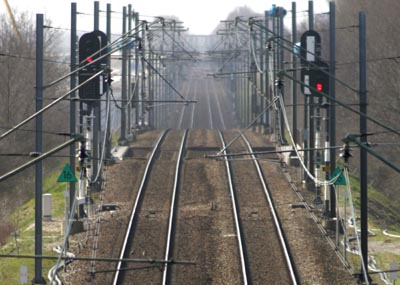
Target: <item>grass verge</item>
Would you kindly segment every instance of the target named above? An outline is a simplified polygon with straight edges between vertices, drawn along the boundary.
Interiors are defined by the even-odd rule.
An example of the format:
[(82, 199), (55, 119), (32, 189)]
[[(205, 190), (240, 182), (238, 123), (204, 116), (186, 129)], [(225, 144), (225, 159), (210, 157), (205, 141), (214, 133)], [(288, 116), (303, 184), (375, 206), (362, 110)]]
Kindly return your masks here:
[[(43, 246), (42, 255), (48, 255), (57, 256), (52, 250), (53, 247), (62, 243), (63, 239), (62, 226), (62, 222), (64, 218), (65, 208), (65, 198), (64, 193), (66, 189), (66, 183), (57, 183), (57, 179), (64, 166), (64, 164), (56, 168), (53, 173), (45, 178), (43, 188), (43, 194), (48, 193), (52, 194), (52, 221), (48, 222), (43, 221), (43, 237), (42, 242)], [(35, 252), (35, 232), (34, 228), (35, 208), (35, 201), (32, 199), (20, 207), (9, 217), (10, 222), (17, 226), (18, 238), (10, 237), (9, 242), (0, 249), (1, 254), (29, 255), (33, 256)], [(0, 279), (3, 284), (20, 284), (20, 269), (23, 264), (28, 267), (28, 281), (33, 280), (35, 272), (34, 259), (10, 258), (0, 258)], [(47, 274), (50, 268), (55, 265), (55, 260), (42, 260), (42, 275), (47, 281)]]

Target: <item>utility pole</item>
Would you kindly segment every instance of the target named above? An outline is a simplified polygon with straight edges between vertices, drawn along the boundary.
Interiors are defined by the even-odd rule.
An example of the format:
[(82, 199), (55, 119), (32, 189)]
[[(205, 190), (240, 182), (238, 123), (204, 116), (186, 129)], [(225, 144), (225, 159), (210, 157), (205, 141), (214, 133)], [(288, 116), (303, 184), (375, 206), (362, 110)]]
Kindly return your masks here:
[[(133, 96), (134, 96), (135, 116), (135, 128), (138, 128), (139, 126), (139, 79), (139, 51), (138, 46), (135, 45), (135, 52), (134, 50), (135, 56), (135, 88)], [(139, 22), (139, 13), (135, 12), (135, 27), (136, 39), (139, 37), (138, 35), (139, 29), (138, 30)], [(136, 40), (136, 44), (138, 41)]]
[[(168, 128), (169, 126), (169, 122), (168, 117), (170, 113), (170, 105), (166, 105), (164, 108), (163, 116), (164, 120), (164, 128)], [(164, 100), (168, 100), (169, 98), (169, 94), (170, 90), (171, 89), (167, 88), (165, 81), (163, 81), (163, 96)], [(163, 27), (162, 32), (161, 52), (163, 54), (164, 52), (165, 34), (165, 27)], [(169, 81), (169, 73), (167, 69), (170, 67), (165, 66), (164, 65), (163, 70), (166, 79), (167, 78)]]
[[(70, 69), (71, 73), (76, 70), (76, 66), (77, 52), (76, 54), (77, 46), (77, 3), (71, 3), (71, 22), (70, 55)], [(71, 135), (76, 133), (76, 105), (75, 101), (71, 100), (70, 103), (70, 131)], [(72, 213), (75, 198), (76, 186), (75, 182), (70, 182), (69, 197), (69, 212)], [(70, 161), (71, 170), (75, 171), (76, 167), (75, 158), (75, 152), (76, 144), (71, 144), (69, 149)], [(77, 79), (76, 74), (71, 74), (70, 79), (70, 89), (73, 90), (76, 86)], [(77, 97), (76, 92), (73, 92), (69, 98), (73, 99)]]
[[(162, 94), (162, 81), (160, 77), (161, 76), (157, 76), (156, 85), (157, 86), (156, 91), (157, 89), (156, 95), (157, 93), (156, 97), (159, 101), (163, 101)], [(161, 106), (158, 107), (157, 118), (157, 124), (158, 128), (162, 128), (162, 113), (163, 107)], [(163, 70), (161, 59), (162, 58), (158, 55), (156, 60), (157, 60), (158, 71), (159, 69), (161, 74), (162, 74)]]
[[(329, 96), (335, 100), (336, 94), (336, 83), (335, 79), (336, 75), (336, 21), (335, 2), (330, 0), (329, 5), (329, 10), (330, 24), (329, 28), (330, 42), (330, 67), (329, 71), (330, 75), (330, 83)], [(327, 131), (328, 135), (327, 140), (327, 146), (336, 146), (336, 111), (335, 102), (331, 101), (328, 101), (329, 103), (327, 107)], [(326, 153), (329, 168), (331, 169), (327, 170), (329, 175), (327, 178), (331, 177), (336, 168), (336, 148), (332, 148)], [(336, 198), (335, 189), (333, 185), (330, 188), (330, 209), (331, 217), (336, 217)]]
[[(93, 123), (92, 136), (93, 134), (92, 156), (96, 159), (92, 159), (92, 180), (95, 179), (99, 170), (99, 164), (100, 160), (96, 160), (100, 157), (100, 151), (101, 147), (99, 142), (101, 141), (100, 137), (101, 127), (101, 100), (93, 103)], [(99, 1), (94, 1), (94, 30), (99, 30)], [(93, 183), (95, 184), (90, 185), (89, 190), (98, 190), (100, 186), (101, 176), (100, 174), (98, 180)]]
[[(265, 31), (265, 35), (267, 52), (265, 58), (265, 66), (268, 71), (271, 67), (269, 64), (270, 51), (270, 47), (272, 47), (271, 41), (269, 39), (269, 31), (268, 33), (269, 27), (269, 18), (268, 11), (264, 11), (264, 24), (266, 28)], [(269, 79), (269, 72), (265, 72), (265, 97), (268, 101), (268, 98), (271, 102), (272, 100), (270, 93), (270, 87), (271, 83)], [(265, 114), (264, 115), (264, 125), (265, 133), (270, 133), (270, 110), (266, 110)]]
[[(150, 70), (149, 74), (151, 78), (151, 82), (150, 86), (151, 86), (150, 100), (157, 101), (156, 94), (157, 96), (156, 87), (156, 74), (154, 70)], [(158, 107), (154, 106), (157, 104), (154, 102), (152, 102), (150, 107), (151, 121), (151, 126), (152, 128), (156, 128), (157, 124), (157, 119), (156, 121), (157, 115), (157, 111)], [(151, 61), (150, 61), (157, 71), (158, 69), (159, 71), (157, 64), (156, 54), (152, 53), (151, 54)]]
[[(127, 66), (128, 64), (127, 71), (127, 89), (129, 104), (127, 104), (127, 135), (129, 140), (133, 140), (133, 138), (131, 134), (132, 129), (131, 122), (131, 106), (132, 102), (131, 98), (132, 94), (131, 77), (131, 65), (132, 61), (131, 54), (131, 46), (129, 46), (127, 58)], [(132, 6), (131, 4), (128, 4), (128, 28), (129, 40), (132, 40)]]
[[(279, 41), (278, 39), (279, 45), (279, 52), (278, 56), (279, 60), (279, 71), (283, 71), (285, 70), (284, 61), (284, 47), (283, 49), (284, 43), (284, 19), (286, 12), (286, 11), (283, 7), (279, 7), (278, 21)], [(280, 126), (279, 127), (281, 133), (280, 138), (281, 136), (281, 143), (285, 145), (287, 144), (287, 142), (285, 136), (285, 129), (286, 129), (283, 117), (284, 116), (282, 108), (280, 108), (279, 114), (278, 114)], [(281, 92), (282, 100), (284, 103), (285, 99), (285, 87), (283, 83), (281, 87)], [(280, 76), (278, 80), (281, 80)]]
[[(272, 100), (274, 100), (273, 96), (276, 96), (278, 90), (275, 83), (276, 81), (276, 70), (278, 70), (277, 62), (278, 50), (278, 46), (275, 40), (272, 45), (272, 50), (271, 54), (272, 58), (272, 66), (270, 66), (270, 69), (272, 69), (272, 80), (273, 84), (272, 89)], [(277, 111), (274, 111), (274, 115), (272, 125), (273, 123), (272, 129), (274, 133), (276, 140), (278, 135), (277, 133), (278, 129), (277, 127), (278, 115)], [(278, 32), (275, 14), (271, 15), (272, 25), (272, 35), (273, 37), (278, 34)], [(277, 10), (275, 5), (273, 5), (273, 6), (273, 11)]]
[[(249, 103), (250, 113), (249, 122), (253, 121), (256, 115), (257, 97), (256, 89), (257, 87), (256, 80), (257, 82), (257, 69), (255, 59), (256, 54), (255, 47), (256, 36), (255, 33), (256, 33), (254, 29), (251, 29), (252, 31), (249, 36), (249, 62), (250, 66), (249, 85), (250, 95), (249, 93), (250, 99), (250, 105)], [(256, 131), (256, 125), (258, 124), (254, 124), (252, 127), (253, 130)]]
[(145, 104), (146, 97), (145, 90), (146, 79), (145, 74), (146, 67), (144, 59), (145, 57), (145, 43), (146, 45), (145, 36), (145, 27), (142, 28), (141, 37), (141, 43), (140, 47), (141, 47), (140, 53), (141, 59), (141, 68), (142, 66), (141, 75), (141, 102), (140, 107), (141, 105), (140, 112), (141, 128), (144, 128), (145, 126), (146, 117), (144, 108)]
[[(109, 160), (112, 160), (111, 147), (112, 149), (111, 143), (112, 133), (111, 135), (112, 130), (111, 121), (111, 106), (109, 107), (110, 111), (106, 120), (108, 120), (107, 128), (106, 135), (107, 133), (106, 144), (106, 150), (105, 148), (106, 153), (105, 157)], [(107, 44), (111, 43), (111, 4), (107, 3), (106, 14), (106, 26)], [(110, 104), (111, 104), (110, 96), (111, 96), (109, 88), (109, 82), (107, 82), (106, 99), (109, 105)], [(111, 56), (108, 56), (107, 65), (110, 69), (111, 67)]]
[[(309, 97), (309, 117), (306, 117), (307, 120), (309, 120), (309, 145), (311, 150), (309, 152), (309, 170), (312, 176), (315, 176), (314, 161), (314, 150), (315, 146), (314, 125), (314, 96), (311, 94)], [(309, 1), (309, 30), (314, 30), (314, 10), (313, 1)], [(307, 97), (309, 96), (304, 96)], [(314, 188), (314, 183), (313, 186)]]
[[(243, 125), (245, 128), (248, 124), (250, 120), (249, 119), (249, 108), (250, 110), (249, 101), (249, 85), (248, 74), (246, 77), (245, 75), (243, 79), (244, 97), (243, 111), (244, 117)], [(249, 71), (249, 57), (247, 56), (246, 55), (243, 59), (244, 63), (244, 68), (241, 70)]]
[[(367, 96), (366, 51), (366, 19), (365, 12), (359, 12), (359, 75), (360, 95), (359, 99), (360, 107), (360, 130), (360, 143), (366, 145), (367, 143), (367, 118), (366, 120), (367, 112)], [(362, 279), (369, 278), (368, 273), (368, 188), (367, 176), (368, 172), (367, 163), (367, 152), (365, 148), (360, 148), (360, 206), (361, 228), (361, 249), (363, 264), (363, 271), (367, 275)]]
[[(35, 284), (45, 284), (45, 281), (42, 276), (42, 199), (43, 181), (42, 161), (35, 162), (35, 274), (33, 282)], [(43, 14), (36, 14), (36, 87), (35, 91), (36, 99), (36, 112), (40, 111), (43, 107), (43, 56), (44, 52), (43, 41), (43, 24), (44, 26)], [(43, 153), (43, 118), (42, 114), (37, 114), (35, 121), (36, 127), (35, 144), (36, 146), (35, 151), (40, 154)]]
[[(127, 49), (125, 44), (122, 48), (122, 58), (121, 81), (121, 116), (121, 130), (120, 137), (118, 141), (119, 145), (124, 145), (127, 143), (126, 138), (126, 115), (127, 99), (127, 95), (126, 76), (127, 54)], [(126, 38), (126, 21), (127, 17), (126, 12), (126, 8), (124, 5), (122, 15), (123, 19), (122, 24), (122, 33), (124, 38)]]
[[(260, 108), (259, 112), (263, 110), (265, 110), (264, 109), (266, 105), (265, 89), (265, 78), (262, 74), (265, 73), (265, 68), (264, 64), (265, 52), (266, 50), (264, 37), (265, 33), (261, 28), (260, 33), (260, 39), (258, 48), (260, 51), (259, 60), (260, 64), (260, 68), (262, 72), (264, 72), (260, 74)], [(260, 125), (260, 133), (264, 134), (265, 130), (264, 129), (264, 118), (265, 112), (261, 117), (259, 121)], [(259, 22), (262, 24), (262, 21)]]
[[(154, 72), (153, 77), (153, 99), (156, 101), (161, 101), (161, 98), (158, 96), (160, 95), (158, 91), (159, 84), (158, 83), (159, 76)], [(159, 125), (159, 116), (160, 110), (159, 103), (153, 103), (153, 109), (154, 125), (153, 127), (157, 129), (157, 128), (161, 127)], [(159, 72), (161, 72), (161, 70), (159, 64), (158, 55), (154, 53), (153, 56), (154, 65)]]
[[(292, 82), (292, 114), (293, 118), (292, 119), (293, 139), (295, 144), (297, 144), (298, 140), (297, 135), (297, 83), (293, 81)], [(292, 1), (292, 43), (295, 44), (297, 43), (297, 17), (296, 2)], [(297, 79), (297, 56), (293, 51), (292, 56), (292, 67), (293, 71), (292, 74), (293, 78)]]
[[(153, 90), (153, 78), (154, 72), (150, 67), (148, 70), (148, 100), (153, 103), (147, 103), (146, 106), (148, 117), (149, 127), (152, 128), (154, 127), (154, 111), (153, 104), (155, 104), (151, 101), (154, 101)], [(151, 48), (152, 42), (150, 38), (149, 39), (148, 43), (149, 45), (149, 49), (148, 60), (153, 67), (154, 65), (153, 59), (153, 55), (151, 52)]]

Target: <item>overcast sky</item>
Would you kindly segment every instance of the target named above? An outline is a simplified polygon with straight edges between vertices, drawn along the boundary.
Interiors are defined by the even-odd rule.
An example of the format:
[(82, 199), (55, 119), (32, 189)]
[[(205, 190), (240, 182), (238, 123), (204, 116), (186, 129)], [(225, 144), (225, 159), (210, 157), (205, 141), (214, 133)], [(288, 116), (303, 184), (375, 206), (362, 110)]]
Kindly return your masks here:
[[(121, 12), (124, 5), (132, 4), (133, 9), (141, 15), (142, 19), (146, 19), (152, 22), (152, 16), (165, 15), (174, 15), (184, 22), (184, 26), (189, 28), (189, 32), (193, 34), (210, 34), (217, 25), (220, 20), (225, 20), (228, 14), (237, 7), (247, 6), (257, 13), (261, 13), (271, 8), (273, 4), (284, 7), (290, 11), (292, 1), (288, 0), (180, 0), (101, 0), (99, 9), (105, 11), (107, 3), (111, 3), (112, 10), (119, 13), (114, 13), (112, 24), (114, 26), (113, 31), (119, 31), (114, 27), (121, 27)], [(77, 2), (78, 12), (85, 13), (89, 15), (78, 15), (78, 30), (91, 30), (93, 25), (93, 11), (94, 1), (90, 0), (8, 0), (9, 3), (13, 10), (23, 11), (27, 10), (33, 14), (42, 13), (51, 20), (54, 26), (68, 29), (70, 26), (70, 12), (71, 2)], [(314, 0), (315, 13), (319, 13), (328, 11), (328, 7), (327, 0)], [(308, 9), (308, 0), (297, 0), (297, 11), (303, 11)], [(100, 20), (101, 28), (105, 26), (105, 13), (101, 13), (102, 16)], [(5, 11), (5, 6), (2, 0), (0, 11)], [(298, 16), (304, 18), (304, 14), (299, 13)]]

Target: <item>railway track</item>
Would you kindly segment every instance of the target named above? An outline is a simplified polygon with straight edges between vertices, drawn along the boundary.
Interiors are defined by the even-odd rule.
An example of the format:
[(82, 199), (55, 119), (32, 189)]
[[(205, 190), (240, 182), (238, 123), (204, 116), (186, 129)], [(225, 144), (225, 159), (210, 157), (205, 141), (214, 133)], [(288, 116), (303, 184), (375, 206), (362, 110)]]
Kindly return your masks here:
[[(227, 173), (231, 173), (231, 177), (228, 176), (229, 183), (234, 190), (231, 191), (232, 194), (233, 208), (238, 210), (234, 213), (237, 232), (239, 246), (242, 250), (240, 255), (243, 281), (246, 285), (247, 283), (258, 284), (299, 284), (298, 278), (292, 258), (271, 196), (265, 179), (257, 160), (251, 155), (248, 160), (232, 161), (226, 163)], [(242, 134), (240, 143), (237, 139), (230, 147), (230, 151), (237, 152), (247, 152), (252, 153), (252, 148), (248, 140)], [(232, 140), (236, 137), (233, 133), (226, 133), (225, 138)], [(222, 134), (220, 139), (223, 141)]]
[[(316, 281), (314, 275), (319, 269), (320, 261), (313, 258), (322, 247), (315, 247), (321, 240), (316, 233), (306, 239), (297, 239), (309, 225), (309, 219), (303, 209), (289, 209), (289, 201), (293, 201), (293, 192), (283, 190), (291, 188), (279, 177), (278, 170), (272, 170), (266, 160), (262, 161), (263, 173), (274, 175), (267, 178), (275, 201), (294, 255), (294, 259), (299, 268), (299, 274), (293, 269), (290, 254), (280, 243), (286, 239), (276, 229), (276, 224), (280, 224), (271, 212), (273, 206), (272, 198), (267, 198), (264, 186), (268, 184), (260, 180), (260, 170), (254, 165), (254, 157), (248, 156), (243, 160), (222, 161), (205, 159), (205, 155), (214, 154), (224, 147), (216, 130), (192, 130), (187, 132), (183, 148), (183, 131), (171, 130), (162, 135), (158, 132), (144, 133), (125, 162), (117, 165), (120, 182), (112, 191), (114, 199), (119, 198), (121, 210), (112, 215), (104, 213), (104, 218), (98, 256), (129, 260), (117, 268), (109, 263), (100, 261), (92, 273), (91, 284), (299, 284), (297, 274), (304, 283)], [(249, 152), (249, 147), (241, 138), (229, 146), (229, 153)], [(268, 148), (268, 141), (250, 132), (249, 137), (255, 149)], [(234, 131), (224, 131), (223, 138), (230, 142), (238, 133)], [(128, 219), (131, 224), (131, 236), (123, 236), (122, 228), (128, 228)], [(319, 284), (327, 284), (331, 275), (321, 276)], [(121, 187), (129, 196), (120, 197), (117, 193)], [(123, 240), (127, 241), (124, 250), (119, 249)], [(180, 160), (180, 174), (175, 173)], [(231, 172), (232, 179), (227, 179), (227, 172)], [(82, 279), (78, 279), (74, 284), (82, 284)], [(313, 257), (308, 254), (315, 251)], [(153, 148), (149, 145), (160, 145)]]
[[(225, 165), (228, 183), (232, 202), (232, 210), (233, 218), (235, 226), (237, 241), (240, 260), (240, 265), (242, 280), (243, 284), (249, 284), (248, 275), (248, 269), (247, 258), (244, 247), (243, 241), (241, 224), (239, 216), (239, 211), (235, 191), (232, 175), (230, 162), (226, 158)], [(219, 132), (219, 137), (222, 145), (222, 149), (224, 149), (223, 154), (226, 155), (226, 144), (221, 132)]]
[[(238, 133), (231, 131), (219, 132), (205, 130), (212, 128), (224, 129), (233, 123), (228, 110), (233, 107), (228, 105), (220, 84), (213, 79), (200, 77), (183, 86), (189, 100), (196, 100), (198, 104), (190, 104), (171, 114), (177, 129), (203, 128), (195, 131), (165, 131), (158, 139), (148, 160), (134, 203), (119, 259), (149, 260), (145, 263), (118, 263), (112, 284), (207, 284), (211, 283), (226, 284), (299, 284), (298, 278), (265, 180), (260, 167), (254, 156), (248, 156), (246, 160), (225, 162), (205, 160), (204, 156), (225, 148), (224, 139), (231, 141)], [(250, 143), (243, 137), (229, 147), (229, 152), (252, 152)], [(194, 261), (194, 265), (175, 265), (162, 260)], [(137, 155), (140, 148), (134, 151)]]
[(177, 128), (181, 130), (188, 129), (225, 129), (224, 120), (222, 115), (220, 103), (216, 94), (214, 79), (200, 77), (191, 81), (190, 85), (184, 85), (184, 89), (187, 93), (187, 97), (191, 100), (198, 102), (194, 104), (185, 105), (181, 108), (177, 120)]
[(240, 265), (236, 258), (238, 254), (234, 228), (231, 218), (232, 209), (229, 196), (229, 190), (226, 183), (224, 166), (218, 161), (204, 159), (205, 155), (220, 149), (220, 145), (216, 131), (195, 130), (189, 132), (187, 145), (181, 179), (178, 199), (176, 221), (176, 232), (173, 249), (173, 256), (178, 260), (190, 260), (196, 264), (189, 266), (172, 266), (169, 280), (170, 284), (237, 284), (240, 279)]
[(212, 110), (214, 124), (214, 128), (217, 129), (221, 130), (225, 130), (226, 128), (223, 110), (227, 108), (224, 105), (224, 109), (220, 106), (222, 105), (220, 101), (221, 101), (221, 88), (217, 89), (215, 80), (211, 80), (209, 84), (209, 88), (210, 92), (214, 96), (209, 96), (211, 104), (210, 106), (210, 110)]
[[(157, 142), (150, 157), (138, 192), (132, 210), (121, 251), (119, 258), (144, 258), (162, 260), (166, 260), (170, 254), (170, 247), (171, 237), (173, 233), (173, 217), (176, 192), (183, 147), (186, 136), (186, 131), (181, 137), (181, 142), (177, 141), (178, 135), (173, 135), (173, 131), (162, 133)], [(131, 267), (123, 262), (119, 262), (113, 280), (113, 284), (139, 284), (144, 282), (148, 284), (154, 283), (158, 284), (167, 279), (168, 269), (167, 265), (161, 270), (153, 265), (144, 265), (137, 267)], [(137, 269), (143, 269), (144, 267), (150, 270), (134, 270)]]
[(235, 126), (236, 119), (233, 110), (233, 106), (230, 99), (228, 99), (225, 93), (221, 82), (214, 78), (205, 77), (203, 73), (207, 73), (203, 70), (192, 77), (190, 81), (184, 82), (182, 86), (183, 93), (188, 100), (196, 101), (196, 103), (183, 105), (173, 112), (170, 112), (170, 125), (179, 130), (192, 129), (215, 129), (224, 130)]
[[(114, 284), (124, 284), (123, 279), (133, 283), (145, 280), (155, 284), (210, 282), (223, 279), (224, 274), (228, 273), (230, 282), (245, 284), (277, 282), (277, 272), (281, 272), (278, 279), (288, 284), (298, 284), (296, 273), (270, 196), (259, 165), (256, 160), (245, 162), (246, 166), (240, 161), (226, 161), (225, 166), (228, 182), (224, 181), (225, 195), (222, 199), (213, 194), (207, 196), (207, 203), (200, 198), (205, 193), (199, 193), (193, 197), (194, 191), (187, 185), (191, 182), (198, 186), (202, 184), (202, 170), (207, 166), (197, 166), (191, 167), (189, 163), (185, 163), (183, 174), (179, 179), (179, 167), (181, 163), (172, 159), (178, 157), (179, 162), (183, 155), (183, 144), (188, 132), (184, 131), (179, 153), (173, 155), (169, 161), (169, 167), (176, 164), (175, 175), (172, 175), (172, 170), (162, 170), (174, 178), (174, 186), (168, 187), (174, 190), (166, 196), (159, 197), (155, 194), (147, 193), (147, 202), (153, 206), (141, 206), (144, 210), (136, 211), (145, 213), (145, 218), (139, 218), (140, 214), (132, 214), (131, 220), (137, 222), (136, 231), (147, 237), (141, 244), (126, 246), (125, 255), (121, 254), (120, 258), (148, 258), (169, 260), (174, 257), (180, 260), (196, 260), (196, 266), (170, 266), (166, 263), (160, 270), (146, 270), (136, 271), (131, 275), (128, 270), (120, 270), (126, 268), (123, 264), (118, 268)], [(178, 129), (209, 124), (211, 128), (216, 127), (224, 129), (225, 124), (220, 101), (214, 81), (201, 79), (191, 86), (186, 86), (193, 99), (198, 99), (198, 106), (183, 106), (179, 115)], [(191, 155), (204, 157), (211, 150), (193, 147), (193, 151), (186, 150), (185, 159), (191, 159)], [(206, 257), (195, 249), (196, 244), (209, 252), (214, 248), (218, 248), (223, 257), (211, 256)], [(251, 144), (243, 138), (244, 142), (232, 145), (231, 149), (235, 151), (251, 151)], [(205, 227), (221, 227), (221, 222), (227, 233), (223, 238), (205, 230)], [(220, 207), (224, 210), (223, 222), (203, 211), (214, 211)], [(214, 149), (226, 148), (222, 133), (214, 132), (218, 146)], [(152, 220), (159, 223), (158, 234), (151, 234), (156, 225), (146, 222), (142, 227), (140, 220)], [(199, 213), (199, 207), (204, 207), (200, 212), (200, 217), (194, 218), (190, 212), (191, 204), (198, 204), (194, 212)], [(146, 198), (140, 198), (140, 189), (134, 207), (142, 200), (144, 205)], [(247, 171), (245, 181), (236, 177)], [(168, 232), (167, 240), (162, 243), (163, 232)], [(198, 118), (202, 113), (205, 119), (198, 125)], [(151, 197), (155, 200), (162, 200), (165, 202), (150, 202)], [(167, 211), (170, 213), (167, 224), (165, 219)], [(231, 270), (226, 267), (229, 257)], [(135, 237), (128, 237), (124, 240), (135, 240)], [(224, 136), (230, 137), (233, 133), (228, 133)], [(149, 175), (145, 174), (143, 180), (145, 181)], [(137, 247), (142, 251), (138, 256)], [(257, 189), (258, 194), (250, 192)], [(141, 188), (148, 183), (142, 182)], [(183, 190), (177, 190), (179, 184)], [(206, 142), (199, 145), (210, 145)], [(225, 215), (228, 209), (230, 216)], [(158, 145), (154, 151), (158, 153)], [(165, 217), (161, 224), (161, 216)], [(155, 155), (152, 154), (149, 163)], [(197, 219), (197, 225), (192, 224)], [(159, 255), (164, 250), (164, 256)], [(221, 270), (215, 270), (218, 265)], [(166, 205), (171, 205), (167, 210)], [(160, 214), (157, 209), (162, 209)], [(205, 91), (199, 91), (201, 87)], [(229, 199), (225, 196), (229, 193)], [(246, 197), (251, 195), (252, 199)]]
[(194, 118), (194, 122), (191, 128), (198, 129), (213, 129), (213, 116), (210, 105), (209, 90), (208, 86), (209, 86), (209, 78), (199, 77), (194, 83), (194, 92), (196, 93), (197, 99), (196, 110), (193, 116)]
[[(197, 102), (192, 104), (186, 104), (181, 107), (181, 110), (179, 115), (178, 124), (178, 129), (182, 130), (187, 129), (192, 129), (194, 124), (194, 116), (196, 109)], [(194, 88), (193, 84), (186, 84), (185, 87), (186, 93), (189, 99), (190, 100), (197, 101), (197, 90)]]

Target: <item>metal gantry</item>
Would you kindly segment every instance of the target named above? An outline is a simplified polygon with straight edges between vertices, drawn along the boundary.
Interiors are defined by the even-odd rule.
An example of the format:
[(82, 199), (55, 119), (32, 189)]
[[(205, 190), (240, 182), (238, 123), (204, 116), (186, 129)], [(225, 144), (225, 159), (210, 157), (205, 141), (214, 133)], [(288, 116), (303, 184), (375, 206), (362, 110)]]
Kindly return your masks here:
[[(195, 103), (196, 99), (191, 99), (181, 91), (189, 63), (205, 60), (212, 60), (218, 64), (215, 72), (209, 75), (223, 80), (227, 95), (232, 101), (241, 127), (273, 136), (280, 147), (292, 143), (294, 149), (299, 146), (310, 151), (302, 151), (297, 159), (301, 159), (304, 167), (303, 180), (316, 195), (315, 204), (323, 207), (324, 219), (336, 219), (336, 195), (333, 186), (321, 183), (330, 180), (336, 167), (336, 104), (360, 115), (360, 142), (352, 135), (346, 139), (360, 144), (361, 198), (361, 247), (364, 270), (368, 262), (367, 149), (367, 120), (398, 135), (398, 131), (367, 115), (367, 99), (365, 14), (361, 13), (359, 18), (360, 66), (359, 90), (350, 87), (336, 78), (335, 3), (331, 0), (329, 14), (329, 66), (328, 71), (312, 62), (300, 67), (328, 74), (330, 87), (327, 93), (321, 92), (315, 97), (315, 86), (297, 78), (298, 62), (303, 60), (297, 51), (297, 34), (296, 3), (292, 1), (292, 10), (288, 11), (282, 7), (273, 6), (262, 14), (249, 17), (240, 16), (223, 22), (216, 34), (206, 38), (189, 35), (187, 30), (178, 19), (155, 17), (152, 21), (140, 20), (138, 12), (133, 10), (131, 5), (122, 8), (122, 35), (113, 41), (111, 34), (111, 5), (107, 4), (107, 42), (99, 52), (101, 57), (107, 57), (107, 63), (84, 80), (76, 81), (86, 67), (96, 64), (97, 59), (86, 63), (78, 60), (77, 49), (77, 3), (71, 3), (71, 56), (70, 73), (63, 77), (46, 85), (43, 84), (43, 22), (39, 13), (37, 19), (36, 74), (36, 113), (0, 136), (1, 140), (31, 120), (36, 119), (36, 152), (42, 154), (42, 113), (66, 98), (70, 98), (70, 134), (72, 138), (78, 133), (86, 137), (84, 141), (80, 139), (81, 146), (88, 152), (80, 165), (87, 170), (88, 176), (82, 178), (84, 187), (76, 191), (76, 183), (70, 182), (69, 195), (70, 218), (84, 219), (85, 213), (81, 210), (77, 218), (73, 212), (74, 199), (88, 200), (91, 192), (99, 188), (104, 158), (111, 159), (111, 131), (119, 131), (118, 145), (125, 145), (134, 139), (136, 132), (147, 129), (177, 127), (171, 115), (178, 106)], [(35, 255), (41, 256), (41, 210), (42, 170), (41, 159), (36, 162), (35, 188), (36, 214), (35, 225)], [(50, 87), (68, 78), (70, 79), (70, 91), (55, 100), (47, 106), (43, 106), (43, 92)], [(360, 96), (360, 110), (354, 109), (336, 99), (335, 86), (338, 82)], [(100, 77), (106, 78), (106, 88), (93, 99), (80, 98), (77, 91), (82, 90)], [(117, 94), (117, 84), (111, 84), (111, 56), (121, 56), (120, 72), (121, 84), (120, 94)], [(315, 30), (313, 1), (309, 1), (308, 12), (308, 30)], [(100, 9), (98, 1), (94, 1), (94, 30), (98, 32), (100, 25)], [(284, 18), (292, 14), (292, 33), (290, 42), (285, 34)], [(72, 169), (76, 169), (76, 145), (69, 146), (70, 164)], [(41, 261), (38, 257), (35, 266), (35, 283), (41, 283)], [(288, 120), (284, 105), (291, 101), (292, 106), (291, 125), (284, 123)], [(110, 125), (110, 117), (118, 115), (121, 122), (115, 127)], [(301, 99), (298, 85), (312, 90)], [(107, 112), (112, 97), (118, 110)], [(302, 131), (298, 129), (298, 115), (303, 116)], [(297, 111), (302, 100), (303, 114)], [(194, 111), (189, 125), (193, 126)], [(291, 98), (287, 95), (291, 83)], [(214, 46), (205, 48), (207, 42)], [(369, 153), (379, 158), (379, 153)], [(182, 126), (183, 114), (178, 127)], [(214, 119), (210, 118), (211, 129)], [(325, 126), (320, 122), (325, 118)], [(212, 104), (208, 96), (210, 109)], [(321, 150), (325, 145), (325, 153)], [(320, 53), (315, 56), (320, 59)]]

